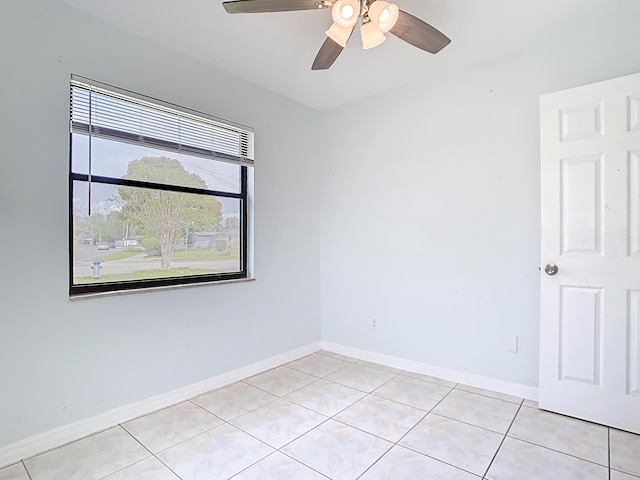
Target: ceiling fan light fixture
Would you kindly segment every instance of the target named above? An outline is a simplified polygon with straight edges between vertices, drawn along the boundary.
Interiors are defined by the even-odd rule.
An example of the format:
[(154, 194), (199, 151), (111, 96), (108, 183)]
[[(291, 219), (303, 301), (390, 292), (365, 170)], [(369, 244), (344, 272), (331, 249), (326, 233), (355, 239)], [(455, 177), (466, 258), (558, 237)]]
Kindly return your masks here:
[(332, 18), (335, 24), (337, 24), (342, 27), (353, 27), (357, 22), (360, 15), (361, 6), (359, 0), (338, 0), (334, 5), (332, 9)]
[(368, 15), (372, 22), (376, 24), (383, 33), (390, 31), (395, 25), (399, 16), (399, 10), (398, 5), (381, 0), (376, 0), (369, 8)]
[(363, 23), (361, 30), (361, 34), (363, 46), (364, 49), (370, 49), (375, 47), (383, 43), (386, 39), (385, 35), (378, 27), (374, 22), (370, 21), (371, 22)]
[(222, 5), (228, 14), (244, 13), (282, 12), (331, 8), (332, 24), (326, 32), (326, 37), (311, 66), (311, 70), (326, 70), (331, 67), (345, 48), (359, 21), (361, 19), (361, 34), (364, 49), (370, 49), (386, 41), (385, 33), (390, 32), (403, 41), (428, 53), (436, 54), (451, 43), (451, 39), (428, 23), (402, 10), (395, 4), (385, 0), (223, 0)]
[(330, 38), (336, 43), (342, 47), (346, 47), (347, 42), (350, 37), (353, 30), (353, 26), (347, 27), (343, 27), (338, 24), (334, 22), (331, 26), (325, 33)]

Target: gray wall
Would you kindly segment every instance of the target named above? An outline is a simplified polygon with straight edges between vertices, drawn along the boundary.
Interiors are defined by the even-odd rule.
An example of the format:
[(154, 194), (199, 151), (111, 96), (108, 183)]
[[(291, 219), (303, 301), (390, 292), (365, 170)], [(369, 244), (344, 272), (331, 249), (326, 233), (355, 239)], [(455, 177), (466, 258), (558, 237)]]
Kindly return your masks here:
[[(530, 386), (537, 386), (538, 358), (540, 221), (538, 97), (542, 94), (640, 71), (640, 45), (636, 21), (640, 16), (640, 2), (633, 0), (612, 0), (607, 8), (589, 16), (576, 16), (571, 25), (559, 25), (539, 38), (536, 48), (328, 111), (322, 116), (326, 126), (334, 132), (323, 162), (322, 231), (322, 338), (327, 341)], [(513, 336), (520, 338), (520, 353), (506, 353)], [(370, 326), (372, 317), (378, 318), (379, 328), (373, 331)]]
[[(2, 232), (0, 239), (0, 446), (110, 409), (161, 394), (320, 340), (319, 231), (318, 191), (314, 142), (318, 113), (283, 98), (89, 17), (54, 0), (4, 1), (0, 23), (1, 106), (0, 217)], [(255, 282), (75, 301), (68, 300), (68, 90), (72, 72), (254, 127), (256, 133)], [(302, 162), (300, 152), (308, 152)]]

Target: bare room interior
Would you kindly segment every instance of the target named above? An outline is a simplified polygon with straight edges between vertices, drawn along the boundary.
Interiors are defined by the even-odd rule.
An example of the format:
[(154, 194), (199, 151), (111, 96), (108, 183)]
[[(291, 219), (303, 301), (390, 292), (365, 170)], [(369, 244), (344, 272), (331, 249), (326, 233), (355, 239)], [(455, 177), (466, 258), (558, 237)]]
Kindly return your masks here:
[[(424, 21), (449, 38), (434, 55), (415, 45), (397, 23), (375, 47), (351, 25), (343, 47), (330, 42), (334, 1), (267, 0), (258, 5), (304, 5), (291, 11), (229, 14), (219, 0), (6, 0), (0, 18), (2, 154), (0, 184), (2, 274), (0, 293), (0, 480), (401, 479), (640, 479), (640, 48), (638, 0), (397, 0), (401, 20), (415, 26)], [(98, 199), (104, 178), (91, 170), (92, 127), (89, 123), (88, 172), (75, 172), (75, 145), (87, 145), (74, 116), (74, 98), (86, 88), (186, 112), (250, 140), (238, 156), (217, 156), (240, 173), (239, 190), (222, 191), (222, 210), (235, 201), (239, 214), (218, 213), (216, 226), (183, 222), (169, 250), (183, 259), (210, 250), (235, 260), (229, 274), (213, 270), (207, 281), (163, 281), (94, 286), (129, 246), (164, 263), (167, 246), (139, 239), (122, 220), (112, 243), (75, 228), (75, 186), (85, 181)], [(374, 26), (366, 11), (383, 0), (341, 0), (358, 4), (353, 22)], [(314, 69), (328, 41), (333, 49), (329, 68)], [(124, 175), (115, 188), (140, 185)], [(199, 185), (186, 192), (209, 194)]]

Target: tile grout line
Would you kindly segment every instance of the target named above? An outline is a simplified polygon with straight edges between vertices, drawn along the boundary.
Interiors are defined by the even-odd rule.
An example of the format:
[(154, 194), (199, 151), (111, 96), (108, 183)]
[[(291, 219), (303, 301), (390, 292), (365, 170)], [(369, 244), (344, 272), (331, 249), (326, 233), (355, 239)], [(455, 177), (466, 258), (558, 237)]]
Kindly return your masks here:
[[(354, 387), (328, 379), (327, 377), (350, 366), (357, 366), (366, 367), (369, 365), (361, 365), (357, 362), (348, 362), (341, 360), (348, 364), (338, 369), (321, 376), (302, 370), (299, 370), (293, 367), (286, 367), (288, 368), (317, 378), (310, 383), (283, 395), (276, 395), (255, 385), (245, 382), (246, 379), (239, 380), (247, 385), (261, 390), (272, 395), (306, 409), (327, 417), (324, 421), (298, 436), (286, 444), (279, 448), (275, 448), (273, 452), (241, 471), (244, 471), (254, 465), (277, 452), (281, 453), (296, 462), (316, 472), (324, 477), (325, 475), (320, 472), (294, 458), (281, 450), (303, 436), (331, 420), (335, 421), (385, 441), (389, 442), (389, 440), (346, 423), (336, 418), (335, 417), (365, 398), (372, 396), (385, 399), (396, 403), (414, 408), (413, 406), (388, 398), (374, 394), (378, 389), (401, 376), (407, 378), (412, 378), (427, 383), (445, 387), (450, 389), (449, 392), (428, 411), (425, 414), (419, 421), (396, 442), (391, 442), (391, 447), (387, 450), (361, 474), (357, 477), (360, 478), (383, 458), (394, 446), (399, 446), (414, 451), (413, 449), (403, 446), (399, 444), (410, 432), (430, 414), (438, 415), (432, 411), (455, 390), (462, 391), (492, 399), (519, 405), (515, 415), (503, 437), (502, 441), (496, 452), (485, 473), (485, 478), (487, 474), (506, 438), (517, 416), (524, 405), (524, 399), (518, 403), (477, 392), (469, 392), (459, 387), (460, 383), (453, 386), (439, 384), (439, 383), (412, 377), (409, 372), (401, 370), (397, 372), (390, 372), (383, 369), (376, 369), (373, 367), (368, 367), (379, 371), (395, 375), (378, 387), (371, 391), (364, 391)], [(319, 382), (321, 380), (325, 380), (335, 384), (361, 392), (365, 394), (365, 396), (357, 400), (330, 416), (323, 414), (289, 399), (284, 397)], [(226, 423), (241, 430), (262, 443), (272, 447), (259, 439), (230, 423), (230, 421), (222, 420)], [(436, 459), (434, 459), (459, 470), (466, 471), (455, 465)], [(490, 429), (460, 421), (463, 423), (490, 431), (494, 433), (500, 433)], [(548, 448), (541, 445), (524, 441), (543, 448)], [(563, 452), (555, 451), (558, 453), (570, 456), (574, 456)], [(433, 458), (421, 452), (416, 452), (418, 454)], [(257, 409), (270, 404), (273, 402), (268, 402)], [(610, 447), (609, 449), (609, 466), (610, 464)], [(578, 457), (573, 457), (582, 460), (588, 460)], [(233, 475), (235, 477), (242, 472), (239, 472)], [(609, 467), (609, 477), (611, 474), (611, 470)], [(287, 366), (286, 363), (280, 366)], [(328, 355), (326, 357), (335, 358)], [(443, 416), (445, 419), (450, 417)], [(610, 446), (610, 437), (608, 439)], [(205, 409), (209, 413), (214, 414)], [(595, 462), (590, 462), (599, 465)], [(205, 408), (198, 405), (201, 408)], [(554, 451), (553, 449), (548, 449)]]
[[(392, 444), (393, 447), (397, 444), (392, 441), (381, 436), (367, 431), (357, 426), (356, 426), (349, 424), (342, 420), (333, 417), (328, 420), (332, 420), (341, 424), (345, 426), (349, 427), (376, 438)], [(419, 420), (421, 421), (424, 417), (424, 416)]]
[[(247, 386), (254, 388), (277, 398), (271, 399), (265, 403), (244, 412), (228, 420), (225, 419), (217, 415), (203, 406), (190, 399), (188, 401), (203, 409), (208, 413), (223, 421), (228, 423), (229, 421), (252, 412), (258, 409), (270, 404), (279, 399), (282, 398), (258, 387), (248, 384), (247, 384), (242, 381), (237, 382), (238, 383), (242, 383)], [(210, 393), (216, 392), (215, 390)], [(227, 388), (226, 386), (222, 388)]]
[(607, 443), (608, 463), (608, 479), (611, 480), (612, 473), (611, 468), (612, 468), (611, 461), (611, 428), (607, 426)]
[[(317, 471), (310, 466), (292, 457), (282, 450), (283, 449), (305, 435), (331, 420), (338, 422), (348, 427), (353, 428), (365, 434), (373, 436), (391, 444), (389, 448), (384, 451), (378, 458), (356, 478), (360, 478), (377, 463), (393, 448), (399, 443), (395, 442), (392, 442), (384, 438), (370, 432), (365, 431), (357, 427), (348, 424), (336, 418), (335, 417), (360, 401), (369, 396), (377, 396), (372, 393), (403, 374), (402, 373), (406, 371), (401, 370), (397, 372), (390, 372), (380, 369), (374, 369), (376, 370), (395, 375), (377, 387), (370, 391), (364, 391), (357, 388), (327, 379), (327, 377), (337, 372), (347, 368), (349, 365), (345, 366), (333, 372), (331, 372), (320, 378), (335, 384), (361, 392), (365, 394), (365, 396), (355, 401), (331, 416), (327, 416), (327, 419), (309, 430), (300, 435), (276, 450), (297, 462), (314, 471)], [(434, 408), (454, 389), (451, 387), (445, 387), (450, 389), (448, 393), (432, 408)], [(428, 415), (430, 411), (427, 411), (412, 429)], [(304, 408), (308, 408), (290, 400), (289, 401)], [(324, 415), (309, 408), (308, 410)], [(357, 363), (352, 364), (353, 367), (360, 364)], [(295, 391), (301, 390), (307, 386), (305, 386)], [(283, 397), (278, 397), (282, 399), (289, 400)], [(398, 441), (406, 435), (405, 433)], [(385, 400), (393, 401), (390, 398)], [(366, 367), (366, 365), (360, 365), (362, 367)], [(310, 385), (318, 382), (312, 382)], [(404, 405), (406, 405), (399, 402), (395, 402)], [(385, 397), (377, 397), (381, 399)], [(291, 392), (286, 395), (288, 395), (294, 392)], [(306, 371), (301, 373), (307, 373)], [(425, 383), (431, 383), (430, 381)], [(318, 472), (319, 473), (324, 476), (322, 473)], [(373, 367), (368, 367), (373, 369)]]
[[(316, 377), (312, 382), (283, 395), (278, 395), (244, 381), (247, 379), (240, 380), (240, 382), (274, 396), (277, 398), (248, 412), (242, 414), (229, 421), (223, 420), (224, 422), (264, 444), (274, 451), (253, 463), (242, 470), (234, 474), (231, 478), (235, 477), (241, 473), (267, 458), (277, 452), (278, 452), (288, 457), (306, 467), (316, 471), (315, 469), (299, 461), (282, 451), (282, 449), (311, 431), (329, 421), (331, 417), (325, 415), (286, 399), (285, 396), (317, 383), (324, 378), (309, 374), (293, 368), (289, 367), (292, 370)], [(309, 430), (299, 435), (279, 448), (274, 447), (266, 442), (254, 436), (254, 435), (231, 423), (234, 419), (257, 410), (273, 403), (278, 400), (284, 400), (318, 414), (327, 417), (323, 421)], [(287, 365), (282, 364), (274, 369)]]
[[(396, 446), (397, 442), (392, 442), (379, 436), (363, 430), (357, 427), (348, 424), (336, 418), (335, 417), (344, 411), (362, 400), (367, 397), (372, 396), (374, 392), (398, 377), (402, 374), (403, 371), (396, 373), (393, 377), (386, 381), (381, 385), (375, 388), (371, 391), (366, 393), (365, 397), (362, 398), (334, 415), (331, 419), (349, 427), (354, 428), (362, 432), (367, 434), (372, 435), (385, 441), (391, 444), (376, 460), (359, 475), (358, 475), (357, 479), (361, 478), (368, 471), (374, 466)], [(429, 413), (427, 412), (416, 424), (420, 422)], [(393, 372), (385, 372), (390, 374)], [(383, 397), (377, 397), (380, 398), (385, 398)]]
[[(225, 423), (273, 449), (273, 452), (251, 464), (239, 472), (235, 473), (231, 478), (235, 477), (244, 471), (267, 458), (277, 452), (286, 456), (306, 467), (316, 471), (316, 470), (285, 453), (281, 450), (311, 431), (329, 421), (332, 417), (322, 414), (290, 400), (284, 397), (290, 394), (300, 390), (316, 383), (335, 372), (329, 372), (325, 377), (321, 377), (290, 367), (286, 367), (294, 371), (315, 377), (315, 380), (301, 387), (295, 389), (282, 395), (277, 395), (258, 386), (250, 384), (243, 379), (239, 381), (249, 386), (257, 389), (274, 396), (276, 398), (263, 405), (259, 406), (232, 419), (228, 420), (221, 419)], [(234, 419), (250, 413), (273, 403), (278, 400), (283, 400), (320, 415), (327, 417), (322, 422), (299, 435), (279, 448), (275, 447), (256, 437), (242, 428), (231, 423)], [(286, 366), (288, 364), (283, 364), (271, 370)], [(346, 368), (347, 364), (336, 371)], [(205, 410), (213, 415), (213, 413)]]
[(290, 459), (309, 469), (330, 480), (332, 480), (331, 478), (321, 472), (310, 466), (293, 457), (286, 452), (279, 450), (276, 452), (280, 453)]
[(33, 480), (31, 475), (25, 464), (24, 460), (20, 460), (20, 462), (18, 463), (22, 464), (23, 467), (26, 473), (29, 480)]
[(217, 416), (200, 406), (196, 404), (194, 404), (222, 422), (222, 423), (206, 429), (200, 432), (173, 444), (167, 447), (163, 448), (155, 453), (147, 447), (130, 432), (127, 429), (123, 424), (119, 425), (124, 431), (132, 437), (148, 451), (149, 451), (151, 455), (155, 456), (158, 454), (192, 439), (198, 436), (209, 432), (215, 429), (224, 425), (227, 421)]
[[(178, 479), (182, 480), (184, 479), (158, 456), (159, 454), (184, 443), (200, 435), (202, 435), (226, 424), (239, 430), (271, 448), (271, 446), (247, 432), (232, 424), (228, 421), (217, 416), (200, 406), (194, 403), (197, 406), (221, 421), (222, 423), (207, 429), (199, 433), (160, 450), (155, 453), (148, 448), (122, 425), (119, 426), (136, 441), (146, 449), (151, 455), (145, 459), (141, 460), (109, 474), (110, 475), (119, 471), (123, 470), (151, 457), (152, 456), (174, 474)], [(267, 457), (263, 457), (256, 462), (257, 463)], [(187, 401), (193, 403), (189, 398)]]
[[(611, 469), (606, 466), (602, 464), (586, 458), (580, 457), (574, 454), (562, 451), (537, 443), (533, 441), (509, 435), (509, 432), (522, 408), (531, 408), (533, 407), (528, 407), (523, 404), (518, 410), (510, 426), (505, 434), (504, 433), (505, 437), (498, 450), (501, 448), (504, 441), (507, 437), (517, 441), (531, 445), (565, 456), (573, 458), (577, 460), (585, 462), (604, 468)], [(488, 473), (488, 471), (484, 474)], [(496, 454), (497, 457), (497, 451)], [(495, 455), (494, 458), (495, 461)]]
[(309, 430), (299, 435), (279, 448), (275, 448), (275, 451), (280, 453), (308, 468), (326, 477), (325, 475), (319, 472), (312, 467), (288, 454), (288, 453), (282, 450), (305, 435), (328, 422), (333, 419), (332, 417), (328, 417), (319, 424), (315, 426)]
[(253, 463), (244, 468), (238, 472), (232, 475), (229, 479), (230, 480), (236, 477), (245, 471), (257, 464), (268, 458), (278, 451), (276, 450), (275, 450), (264, 457), (263, 457), (257, 460)]
[[(522, 399), (519, 403), (457, 387), (463, 384), (445, 385), (407, 375), (413, 373), (402, 370), (392, 372), (356, 362), (350, 362), (327, 355), (323, 356), (345, 362), (345, 365), (323, 376), (319, 376), (284, 364), (233, 383), (240, 383), (264, 392), (275, 397), (268, 402), (229, 420), (219, 417), (202, 406), (194, 402), (192, 398), (184, 400), (213, 416), (222, 422), (199, 433), (154, 453), (124, 427), (125, 423), (170, 408), (183, 402), (177, 403), (139, 416), (126, 422), (116, 424), (80, 438), (20, 460), (28, 478), (32, 480), (31, 474), (27, 468), (25, 461), (48, 452), (96, 435), (117, 427), (121, 428), (151, 455), (105, 475), (102, 480), (151, 458), (155, 459), (178, 478), (183, 479), (158, 457), (160, 453), (222, 426), (227, 425), (240, 431), (270, 448), (271, 452), (234, 474), (231, 478), (235, 478), (245, 471), (272, 456), (277, 452), (320, 475), (324, 478), (330, 477), (286, 453), (283, 449), (331, 420), (389, 443), (389, 447), (362, 472), (355, 478), (360, 479), (376, 465), (396, 447), (403, 448), (439, 462), (461, 471), (477, 476), (476, 474), (460, 467), (400, 444), (415, 429), (430, 415), (445, 418), (494, 433), (500, 432), (433, 412), (436, 408), (456, 391), (463, 392), (517, 405), (516, 412), (502, 438), (498, 447), (481, 478), (486, 479), (507, 438), (530, 444), (554, 452), (599, 466), (604, 466), (599, 463), (526, 440), (510, 436), (510, 432), (523, 408), (529, 408)], [(230, 422), (240, 417), (272, 404), (279, 399), (284, 400), (292, 404), (325, 417), (321, 422), (302, 433), (279, 448), (275, 447)], [(371, 397), (380, 398), (425, 412), (414, 425), (395, 442), (347, 423), (336, 417), (363, 400)], [(327, 415), (289, 399), (285, 397), (319, 382), (323, 380), (365, 394), (332, 415)], [(383, 387), (400, 378), (407, 378), (431, 385), (447, 388), (448, 392), (427, 411), (405, 403), (374, 393)], [(281, 367), (315, 378), (311, 382), (284, 394), (278, 395), (245, 381)], [(374, 370), (393, 376), (369, 392), (328, 379), (331, 375), (348, 368), (350, 366), (357, 366)], [(607, 427), (607, 464), (608, 480), (612, 478), (611, 428)], [(227, 385), (202, 394), (212, 393), (229, 386)], [(320, 351), (315, 353), (324, 354)]]
[[(340, 385), (357, 390), (368, 395), (369, 394), (385, 385), (395, 379), (401, 374), (397, 373), (387, 372), (380, 370), (376, 370), (379, 372), (386, 373), (394, 376), (375, 387), (370, 391), (366, 390), (339, 382), (328, 378), (323, 378), (327, 381)], [(367, 367), (370, 368), (372, 367)], [(336, 373), (338, 372), (333, 372)]]
[[(218, 417), (223, 423), (198, 434), (168, 447), (152, 455), (159, 461), (175, 474), (178, 478), (182, 480), (180, 476), (163, 461), (157, 455), (164, 452), (198, 436), (211, 431), (222, 426), (227, 425), (237, 430), (272, 449), (273, 451), (242, 470), (243, 471), (268, 457), (278, 450), (259, 438), (235, 425), (228, 421)], [(236, 472), (233, 476), (237, 475), (241, 472)]]
[(398, 444), (410, 433), (429, 415), (433, 413), (433, 410), (439, 406), (451, 393), (454, 389), (455, 388), (451, 388), (449, 392), (442, 397), (431, 409), (427, 411), (425, 415), (410, 429), (403, 435), (398, 439), (399, 440), (395, 443)]
[[(601, 464), (596, 461), (582, 457), (572, 453), (570, 453), (553, 448), (534, 441), (514, 436), (510, 436), (509, 433), (511, 426), (510, 426), (505, 435), (512, 439), (554, 452), (566, 456), (574, 458), (578, 460), (586, 462), (605, 468), (611, 468), (606, 465)], [(549, 412), (557, 416), (574, 420), (579, 420), (580, 422), (587, 423), (591, 425), (606, 427), (609, 433), (610, 428), (604, 425), (598, 424), (584, 420), (582, 420), (563, 414), (553, 412)], [(537, 407), (529, 407), (524, 404), (524, 400), (521, 406), (518, 410), (517, 416), (523, 408), (528, 409), (532, 409), (544, 412), (547, 412)], [(610, 441), (610, 436), (608, 433), (607, 438), (609, 444)], [(610, 448), (608, 448), (608, 453), (610, 457)], [(608, 460), (609, 466), (610, 464), (610, 460)]]
[(509, 426), (505, 432), (503, 437), (490, 462), (482, 476), (483, 479), (486, 479), (490, 469), (494, 462), (507, 437), (510, 430), (515, 422), (516, 419), (522, 408), (524, 403), (524, 398), (520, 404)]
[(574, 454), (565, 452), (543, 445), (534, 442), (529, 440), (522, 439), (517, 437), (510, 436), (508, 437), (519, 442), (525, 443), (556, 453), (579, 460), (585, 462), (607, 469), (608, 467), (604, 465), (588, 459), (578, 456)]
[[(319, 381), (325, 378), (321, 377), (297, 370), (290, 368), (293, 371), (314, 377), (314, 380), (300, 387), (296, 387), (292, 390), (282, 395), (279, 395), (269, 391), (262, 387), (257, 385), (252, 384), (246, 381), (247, 380), (254, 377), (248, 377), (247, 379), (243, 379), (235, 383), (244, 383), (244, 384), (258, 389), (264, 392), (279, 398), (284, 398), (284, 396), (288, 395), (302, 389)], [(276, 368), (283, 367), (287, 365), (282, 365)]]
[(479, 479), (483, 479), (478, 474), (454, 464), (443, 460), (426, 453), (421, 452), (409, 446), (399, 444), (395, 446), (397, 446), (408, 450), (421, 456), (423, 456), (433, 460), (437, 462), (451, 467), (455, 469), (469, 474)]
[[(385, 456), (394, 448), (398, 446), (398, 442), (419, 424), (431, 412), (427, 411), (416, 423), (410, 430), (403, 435), (395, 442), (390, 442), (392, 443), (390, 447), (377, 459), (358, 476), (357, 479), (361, 478), (372, 468)], [(368, 394), (371, 395), (373, 394)]]
[[(325, 378), (325, 377), (354, 364), (341, 360), (332, 358), (332, 360), (335, 360), (341, 362), (345, 364), (337, 369), (330, 372), (324, 375), (320, 376), (307, 371), (299, 369), (294, 366), (288, 367), (289, 368), (311, 375), (316, 376), (320, 378)], [(288, 363), (294, 363), (297, 361), (302, 360), (300, 359), (296, 360), (293, 361)], [(306, 357), (301, 357), (304, 358), (308, 358), (308, 356)], [(324, 356), (327, 358), (331, 358), (332, 357), (328, 357)], [(290, 365), (288, 364), (282, 364), (285, 365)]]
[[(472, 423), (445, 415), (441, 413), (435, 412), (429, 412), (433, 415), (459, 423), (460, 423), (483, 430), (500, 435), (505, 435), (505, 433), (497, 430), (493, 430), (487, 427), (480, 426)], [(528, 442), (531, 443), (533, 442)]]
[(137, 443), (145, 450), (149, 453), (149, 455), (128, 465), (126, 465), (118, 469), (113, 471), (102, 477), (98, 480), (103, 480), (114, 474), (122, 471), (150, 458), (156, 458), (153, 452), (127, 430), (122, 424), (118, 424), (118, 426)]
[[(432, 412), (440, 403), (444, 401), (455, 388), (456, 387), (448, 387), (438, 384), (434, 384), (450, 389), (430, 410), (426, 411), (420, 420), (396, 441), (387, 451), (363, 472), (358, 478), (360, 478), (364, 475), (388, 453), (392, 449), (396, 447), (404, 448), (418, 454), (432, 459), (436, 461), (449, 466), (458, 470), (466, 472), (472, 475), (477, 476), (476, 474), (460, 467), (418, 451), (408, 446), (399, 443), (416, 428), (427, 416), (432, 415), (440, 416)], [(389, 399), (385, 399), (391, 401), (396, 401)], [(395, 402), (404, 405), (403, 403)], [(372, 393), (369, 395), (373, 395), (373, 391)], [(383, 396), (378, 398), (384, 398)]]
[(386, 450), (368, 467), (359, 475), (356, 478), (356, 480), (361, 478), (371, 469), (383, 458), (397, 445), (392, 443), (390, 447)]
[[(452, 467), (458, 470), (466, 472), (472, 475), (477, 476), (475, 473), (471, 472), (460, 467), (447, 462), (432, 456), (416, 450), (408, 446), (399, 443), (408, 435), (426, 418), (430, 415), (441, 416), (433, 411), (455, 390), (455, 387), (447, 387), (451, 390), (441, 399), (428, 411), (425, 414), (416, 424), (403, 435), (398, 440), (394, 445), (403, 448), (407, 449), (417, 454), (422, 455), (444, 464)], [(448, 418), (447, 416), (442, 418)]]
[[(290, 403), (291, 403), (301, 408), (308, 410), (313, 413), (314, 413), (322, 416), (326, 418), (313, 427), (297, 436), (290, 441), (286, 442), (283, 446), (279, 447), (275, 447), (269, 444), (265, 441), (260, 439), (251, 433), (245, 430), (241, 427), (234, 424), (230, 422), (227, 422), (229, 425), (243, 432), (264, 444), (268, 446), (276, 451), (279, 451), (311, 431), (327, 422), (332, 419), (332, 418), (325, 415), (289, 401)], [(279, 398), (282, 400), (288, 401), (283, 398)]]
[[(508, 400), (487, 394), (473, 391), (465, 390), (464, 388), (460, 388), (460, 385), (466, 385), (459, 383), (453, 388), (456, 390), (469, 394), (481, 396), (487, 398), (517, 405), (524, 406), (524, 399), (517, 401)], [(519, 398), (518, 396), (513, 398)], [(495, 392), (498, 393), (500, 392)], [(526, 407), (529, 408), (531, 407)]]
[[(325, 377), (326, 378), (322, 378), (322, 380), (341, 386), (349, 388), (368, 395), (368, 394), (372, 393), (366, 390), (362, 390), (361, 388), (354, 387)], [(376, 387), (376, 389), (378, 388), (380, 387)], [(388, 380), (389, 381), (393, 379)]]
[(183, 480), (185, 480), (183, 478), (160, 458), (155, 454), (154, 453), (153, 457), (164, 466), (178, 478), (178, 479)]
[[(331, 419), (335, 419), (334, 417), (340, 414), (365, 398), (369, 395), (371, 394), (365, 394), (365, 395), (357, 399), (340, 410), (332, 415), (326, 415), (321, 412), (318, 412), (314, 410), (309, 408), (309, 410), (313, 411), (322, 415), (324, 415), (330, 418)], [(296, 402), (292, 402), (298, 405), (299, 405), (304, 407), (304, 405), (298, 404)], [(360, 393), (362, 391), (356, 390)], [(349, 388), (351, 387), (346, 387)]]
[(41, 455), (43, 455), (72, 444), (84, 440), (112, 429), (121, 425), (117, 423), (110, 426), (91, 433), (75, 439), (56, 446), (48, 448), (39, 452), (25, 457), (20, 460), (20, 462), (25, 462)]

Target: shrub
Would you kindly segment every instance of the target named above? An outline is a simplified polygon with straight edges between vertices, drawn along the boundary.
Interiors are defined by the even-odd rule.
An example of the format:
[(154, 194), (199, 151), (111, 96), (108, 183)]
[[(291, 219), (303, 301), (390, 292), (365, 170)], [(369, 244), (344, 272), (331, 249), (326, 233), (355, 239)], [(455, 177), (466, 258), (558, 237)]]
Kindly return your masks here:
[(215, 243), (216, 249), (217, 250), (220, 252), (222, 252), (226, 250), (227, 248), (227, 243), (226, 239), (222, 239), (218, 238), (220, 239), (216, 239)]
[(150, 256), (158, 256), (161, 254), (160, 247), (160, 242), (158, 238), (152, 237), (146, 237), (142, 239), (142, 245), (144, 249), (146, 254)]

